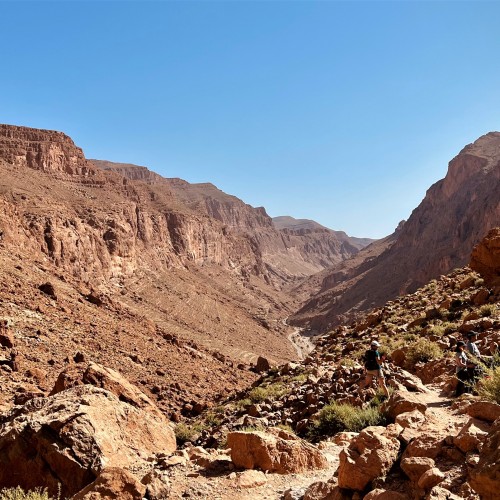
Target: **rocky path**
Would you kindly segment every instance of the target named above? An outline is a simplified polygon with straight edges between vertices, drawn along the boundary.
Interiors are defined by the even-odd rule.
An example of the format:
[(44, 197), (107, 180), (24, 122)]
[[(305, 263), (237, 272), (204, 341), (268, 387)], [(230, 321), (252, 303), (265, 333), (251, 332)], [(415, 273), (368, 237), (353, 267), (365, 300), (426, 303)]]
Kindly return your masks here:
[[(327, 461), (327, 467), (320, 470), (313, 470), (297, 474), (266, 474), (255, 470), (226, 472), (216, 475), (209, 475), (190, 461), (182, 467), (171, 471), (172, 489), (172, 498), (201, 498), (213, 500), (276, 500), (301, 498), (310, 485), (319, 481), (326, 482), (334, 478), (339, 465), (339, 455), (343, 448), (349, 446), (349, 441), (340, 441), (338, 436), (318, 444)], [(409, 400), (415, 407), (425, 405), (425, 419), (415, 422), (411, 418), (400, 421), (411, 439), (427, 435), (438, 440), (448, 441), (450, 436), (457, 436), (471, 418), (467, 414), (457, 414), (455, 399), (443, 396), (439, 387), (429, 385), (426, 392), (408, 392)], [(464, 463), (451, 466), (447, 465), (444, 469), (447, 476), (442, 484), (451, 490), (463, 483)], [(401, 489), (402, 478), (388, 480), (386, 486), (389, 490), (392, 484), (395, 490)], [(287, 490), (291, 490), (287, 497), (283, 495)], [(436, 464), (443, 468), (436, 458)], [(457, 455), (459, 450), (455, 448)]]

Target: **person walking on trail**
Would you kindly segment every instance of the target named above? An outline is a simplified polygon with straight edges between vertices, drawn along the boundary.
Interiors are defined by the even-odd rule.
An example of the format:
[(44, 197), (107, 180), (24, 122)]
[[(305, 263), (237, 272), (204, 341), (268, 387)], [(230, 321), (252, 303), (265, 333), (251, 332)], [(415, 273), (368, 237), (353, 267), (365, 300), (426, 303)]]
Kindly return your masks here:
[(372, 384), (374, 378), (376, 379), (379, 387), (387, 398), (389, 397), (389, 392), (385, 382), (384, 374), (383, 373), (381, 356), (378, 350), (380, 343), (374, 340), (371, 344), (369, 349), (366, 352), (364, 357), (365, 365), (365, 379), (360, 385), (360, 389), (363, 389)]
[(456, 374), (458, 381), (455, 395), (458, 397), (469, 390), (468, 385), (471, 379), (469, 369), (468, 371), (468, 366), (470, 363), (466, 353), (466, 343), (460, 340), (457, 344), (455, 351), (455, 358)]

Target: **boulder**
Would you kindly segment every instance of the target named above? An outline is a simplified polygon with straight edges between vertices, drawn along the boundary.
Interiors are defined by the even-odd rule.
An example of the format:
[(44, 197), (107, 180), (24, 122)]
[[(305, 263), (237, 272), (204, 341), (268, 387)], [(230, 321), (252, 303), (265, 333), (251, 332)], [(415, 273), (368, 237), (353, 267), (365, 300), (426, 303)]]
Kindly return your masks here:
[(257, 360), (255, 369), (257, 373), (265, 372), (271, 369), (271, 367), (270, 363), (267, 358), (260, 356), (259, 356)]
[(10, 349), (14, 347), (14, 343), (15, 343), (13, 334), (8, 328), (8, 324), (7, 320), (0, 319), (0, 346), (5, 347)]
[(415, 429), (421, 424), (425, 421), (425, 416), (418, 410), (416, 409), (410, 412), (401, 413), (396, 417), (395, 422), (400, 425), (404, 428), (408, 428)]
[(265, 474), (261, 471), (253, 470), (247, 470), (238, 474), (235, 482), (237, 486), (244, 489), (248, 489), (256, 487), (261, 486), (267, 483), (267, 479)]
[(500, 418), (500, 405), (496, 403), (488, 401), (476, 401), (471, 404), (465, 408), (465, 412), (470, 416), (474, 418), (493, 423), (497, 418)]
[(400, 445), (399, 440), (384, 427), (378, 426), (372, 426), (366, 428), (357, 436), (352, 440), (349, 446), (341, 451), (338, 472), (338, 487), (354, 490), (362, 491), (376, 478), (385, 476), (396, 460), (398, 456)]
[(146, 487), (142, 484), (129, 472), (120, 468), (111, 467), (106, 469), (100, 474), (96, 480), (72, 497), (72, 500), (110, 500), (114, 499), (119, 500), (142, 500), (146, 492)]
[(234, 464), (238, 467), (249, 469), (254, 469), (258, 468), (264, 471), (283, 473), (291, 473), (300, 472), (311, 469), (325, 468), (327, 464), (326, 459), (318, 449), (312, 445), (292, 434), (283, 430), (273, 428), (266, 432), (257, 431), (253, 432), (230, 432), (227, 436), (228, 447), (231, 448), (231, 458)]
[(147, 456), (161, 452), (171, 454), (176, 448), (175, 437), (169, 423), (164, 417), (160, 420), (149, 413), (121, 401), (109, 391), (86, 385), (69, 389), (50, 397), (30, 400), (23, 407), (16, 407), (2, 417), (2, 425), (0, 429), (0, 487), (20, 486), (27, 489), (46, 486), (50, 494), (55, 494), (60, 484), (62, 497), (75, 494), (91, 482), (107, 467), (125, 468), (137, 463), (142, 463)]
[(388, 417), (394, 421), (398, 415), (416, 410), (417, 410), (424, 415), (428, 407), (423, 403), (419, 399), (414, 393), (398, 390), (392, 393), (387, 401), (382, 406), (382, 412)]
[(422, 474), (418, 481), (418, 487), (424, 490), (429, 490), (441, 482), (445, 479), (446, 475), (437, 468), (438, 467), (433, 467)]
[(431, 489), (425, 500), (461, 500), (464, 498), (472, 498), (468, 496), (458, 496), (454, 494), (448, 490), (440, 486), (436, 486)]
[(337, 486), (335, 482), (331, 481), (325, 482), (319, 481), (310, 485), (306, 490), (302, 499), (303, 500), (349, 500), (352, 498), (352, 494), (349, 492), (341, 489)]
[(417, 457), (425, 457), (435, 459), (440, 453), (443, 447), (443, 443), (444, 439), (442, 435), (435, 433), (428, 433), (418, 436), (411, 440), (404, 452), (402, 458)]
[(381, 489), (379, 488), (373, 490), (363, 497), (363, 500), (407, 500), (410, 498), (409, 496), (395, 491)]
[(412, 482), (417, 483), (420, 478), (424, 472), (431, 469), (435, 466), (435, 462), (433, 459), (425, 457), (409, 457), (401, 460), (401, 468), (406, 475), (407, 475)]
[(473, 270), (477, 271), (484, 279), (486, 284), (490, 286), (496, 286), (500, 285), (500, 226), (489, 231), (485, 238), (482, 239), (474, 248), (471, 255), (470, 266)]
[(500, 486), (500, 418), (494, 422), (494, 424), (482, 448), (479, 461), (476, 467), (470, 473), (470, 485), (480, 496), (482, 500), (493, 500), (498, 498)]
[(464, 453), (467, 453), (476, 450), (480, 450), (480, 449), (490, 430), (491, 426), (485, 422), (477, 419), (471, 418), (458, 434), (453, 440), (453, 444)]
[(53, 395), (72, 387), (87, 384), (104, 389), (114, 394), (121, 400), (137, 408), (146, 410), (160, 419), (163, 419), (163, 415), (154, 403), (139, 388), (132, 384), (118, 372), (112, 369), (90, 361), (88, 365), (80, 363), (75, 365), (71, 365), (60, 373), (50, 394)]
[(159, 471), (154, 469), (145, 475), (141, 481), (142, 484), (146, 486), (146, 492), (145, 496), (150, 500), (163, 500), (169, 498), (171, 486), (168, 476), (164, 473), (163, 474)]

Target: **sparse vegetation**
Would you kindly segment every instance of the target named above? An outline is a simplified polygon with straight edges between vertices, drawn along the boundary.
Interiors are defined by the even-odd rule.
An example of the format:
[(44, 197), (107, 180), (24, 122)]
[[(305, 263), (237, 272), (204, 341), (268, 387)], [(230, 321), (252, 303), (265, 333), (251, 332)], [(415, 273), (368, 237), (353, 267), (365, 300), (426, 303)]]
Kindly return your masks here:
[(187, 442), (194, 442), (202, 431), (206, 429), (206, 425), (200, 422), (198, 422), (191, 425), (180, 423), (176, 426), (174, 431), (175, 433), (177, 444), (181, 445)]
[(259, 386), (254, 388), (249, 392), (248, 396), (252, 403), (260, 403), (269, 400), (274, 401), (288, 392), (287, 387), (282, 383), (278, 382), (264, 386)]
[(356, 407), (346, 403), (341, 404), (334, 402), (322, 408), (314, 425), (309, 431), (309, 437), (314, 438), (327, 435), (333, 435), (339, 432), (344, 431), (358, 432), (368, 426), (375, 425), (384, 425), (385, 419), (377, 406), (372, 406), (365, 408)]
[(495, 311), (495, 305), (491, 304), (486, 304), (482, 306), (481, 306), (479, 310), (479, 313), (481, 317), (489, 317), (493, 315)]
[(443, 352), (439, 346), (439, 345), (434, 342), (424, 338), (420, 338), (409, 345), (407, 353), (406, 352), (407, 359), (410, 363), (414, 364), (418, 362), (426, 362), (442, 358), (443, 356)]
[(20, 486), (15, 488), (8, 488), (0, 490), (0, 500), (57, 500), (59, 497), (49, 497), (46, 489), (39, 488), (35, 490), (29, 491), (24, 491)]
[(485, 370), (485, 375), (480, 381), (477, 388), (478, 394), (486, 399), (500, 404), (500, 366), (496, 366), (495, 368), (490, 368)]

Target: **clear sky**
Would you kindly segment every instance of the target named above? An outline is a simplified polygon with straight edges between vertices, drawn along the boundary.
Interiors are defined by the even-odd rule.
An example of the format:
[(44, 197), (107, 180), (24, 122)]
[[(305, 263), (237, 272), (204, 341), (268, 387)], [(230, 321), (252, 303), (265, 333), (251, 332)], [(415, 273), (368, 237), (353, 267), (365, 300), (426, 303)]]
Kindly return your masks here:
[(270, 216), (287, 215), (311, 220), (358, 237), (382, 237), (392, 232), (400, 220), (407, 219), (432, 184), (445, 176), (448, 162), (465, 145), (490, 130), (500, 130), (500, 2), (465, 2), (205, 1), (151, 2), (93, 1), (0, 1), (0, 122), (65, 131), (89, 157), (144, 165), (166, 177), (180, 177), (190, 182), (209, 182), (255, 206), (265, 206)]

